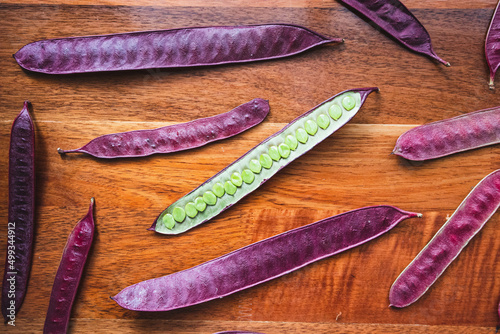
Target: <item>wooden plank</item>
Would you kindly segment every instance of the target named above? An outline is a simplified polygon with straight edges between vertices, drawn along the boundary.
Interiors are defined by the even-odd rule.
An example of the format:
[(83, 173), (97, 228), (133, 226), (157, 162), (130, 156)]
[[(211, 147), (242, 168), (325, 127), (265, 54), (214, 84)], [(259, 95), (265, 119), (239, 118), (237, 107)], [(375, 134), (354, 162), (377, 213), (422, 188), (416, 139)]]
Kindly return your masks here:
[[(71, 332), (123, 332), (209, 333), (236, 328), (272, 333), (400, 333), (480, 333), (493, 331), (497, 323), (496, 309), (500, 292), (500, 248), (499, 213), (497, 213), (423, 298), (404, 310), (388, 309), (388, 291), (392, 282), (446, 220), (472, 188), (486, 174), (500, 168), (497, 145), (422, 163), (410, 162), (390, 154), (398, 136), (414, 126), (498, 105), (498, 93), (487, 88), (488, 71), (484, 58), (484, 38), (496, 1), (405, 1), (430, 32), (436, 52), (453, 65), (448, 68), (406, 50), (335, 1), (279, 1), (273, 2), (209, 1), (149, 2), (108, 1), (96, 6), (85, 2), (46, 1), (42, 3), (10, 0), (0, 4), (0, 16), (6, 18), (0, 27), (0, 104), (0, 199), (0, 219), (7, 221), (9, 127), (26, 99), (32, 101), (37, 137), (37, 224), (32, 273), (27, 297), (12, 332), (40, 332), (52, 284), (66, 239), (76, 222), (85, 214), (89, 199), (95, 196), (97, 235), (72, 313)], [(45, 38), (196, 26), (265, 23), (277, 21), (303, 25), (327, 35), (346, 38), (344, 45), (327, 45), (287, 59), (199, 69), (158, 70), (60, 76), (22, 72), (11, 55), (26, 43)], [(124, 310), (109, 298), (130, 284), (186, 269), (249, 244), (332, 215), (365, 206), (387, 204), (423, 214), (423, 218), (404, 221), (390, 233), (350, 251), (323, 260), (275, 280), (219, 300), (171, 312), (141, 313)], [(341, 90), (368, 86), (380, 86), (380, 92), (369, 96), (364, 107), (349, 124), (284, 169), (241, 202), (209, 222), (175, 238), (145, 231), (164, 208), (301, 114)], [(102, 134), (165, 126), (225, 112), (258, 96), (270, 100), (271, 113), (262, 124), (233, 138), (185, 152), (134, 159), (101, 160), (83, 155), (58, 156), (56, 148), (75, 148)], [(7, 226), (0, 221), (0, 259), (5, 257)]]

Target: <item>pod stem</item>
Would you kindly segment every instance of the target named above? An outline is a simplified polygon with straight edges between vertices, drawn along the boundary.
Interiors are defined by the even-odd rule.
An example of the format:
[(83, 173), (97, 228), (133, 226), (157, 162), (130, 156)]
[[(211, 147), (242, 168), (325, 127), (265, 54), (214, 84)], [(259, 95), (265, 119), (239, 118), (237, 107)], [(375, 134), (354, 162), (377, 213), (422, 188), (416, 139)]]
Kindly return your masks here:
[(489, 89), (492, 90), (496, 89), (495, 88), (494, 81), (494, 75), (490, 75), (489, 85)]

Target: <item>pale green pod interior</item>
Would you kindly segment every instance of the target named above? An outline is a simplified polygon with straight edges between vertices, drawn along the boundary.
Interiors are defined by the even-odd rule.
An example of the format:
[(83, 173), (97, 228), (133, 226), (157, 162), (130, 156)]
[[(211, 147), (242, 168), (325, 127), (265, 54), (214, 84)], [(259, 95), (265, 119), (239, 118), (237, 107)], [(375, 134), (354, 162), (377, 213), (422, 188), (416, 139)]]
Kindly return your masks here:
[[(353, 117), (359, 110), (361, 106), (361, 94), (355, 91), (347, 91), (293, 121), (281, 131), (270, 137), (252, 149), (243, 156), (200, 186), (169, 206), (160, 216), (155, 227), (155, 231), (166, 234), (178, 234), (190, 229), (212, 218), (229, 206), (233, 205), (246, 195), (258, 188), (260, 184), (274, 175), (282, 168), (302, 155), (336, 131)], [(204, 211), (198, 208), (198, 214), (193, 218), (187, 216), (182, 223), (177, 223), (171, 230), (162, 222), (169, 219), (163, 217), (173, 212), (174, 208), (179, 207), (183, 208), (189, 202), (197, 203), (194, 199), (204, 195), (207, 191), (211, 192), (216, 201), (215, 205), (208, 205)], [(219, 199), (212, 193), (215, 183), (223, 184), (225, 192)], [(243, 181), (242, 174), (245, 169), (253, 175), (254, 179), (249, 183)], [(274, 161), (269, 154), (270, 147), (276, 147), (280, 158)], [(307, 141), (302, 144), (296, 135), (298, 129), (305, 134)], [(314, 127), (316, 124), (316, 131), (314, 135), (309, 135), (305, 129), (306, 125)], [(338, 106), (341, 112), (339, 116), (337, 112), (332, 116), (329, 108), (334, 105)], [(354, 105), (350, 111), (345, 110), (342, 101), (347, 96), (351, 97), (344, 103), (350, 108), (354, 100)], [(258, 173), (255, 162), (258, 162), (261, 168)], [(288, 151), (283, 145), (280, 154), (280, 144), (286, 144)], [(331, 117), (327, 122), (323, 117)], [(339, 111), (334, 106), (333, 111)], [(232, 182), (236, 180), (237, 186)], [(235, 174), (240, 176), (235, 178)]]
[(197, 196), (199, 197), (196, 197), (195, 201), (194, 201), (196, 209), (200, 212), (203, 212), (206, 208), (207, 204), (206, 203), (201, 196)]

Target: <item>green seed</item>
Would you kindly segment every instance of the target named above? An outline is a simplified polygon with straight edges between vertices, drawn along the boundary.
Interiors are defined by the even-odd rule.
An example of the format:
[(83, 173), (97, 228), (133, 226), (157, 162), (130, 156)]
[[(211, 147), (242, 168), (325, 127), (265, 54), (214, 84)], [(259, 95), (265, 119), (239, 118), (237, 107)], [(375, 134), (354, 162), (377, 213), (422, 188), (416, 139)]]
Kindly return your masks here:
[(206, 208), (206, 203), (201, 196), (198, 196), (195, 200), (195, 205), (196, 209), (200, 212), (203, 212)]
[(224, 184), (224, 186), (225, 192), (229, 194), (230, 195), (234, 195), (235, 191), (236, 193), (237, 187), (230, 181), (226, 181)]
[(342, 111), (341, 107), (335, 104), (333, 104), (329, 109), (329, 115), (330, 115), (332, 119), (337, 120), (342, 116)]
[(245, 183), (250, 184), (254, 181), (255, 177), (254, 173), (249, 169), (244, 169), (242, 173), (242, 178)]
[(298, 146), (298, 142), (296, 137), (292, 135), (287, 135), (285, 139), (285, 144), (288, 145), (291, 150), (295, 150)]
[(324, 114), (320, 114), (317, 119), (317, 122), (318, 126), (324, 130), (324, 129), (328, 128), (329, 124), (330, 124), (330, 120), (328, 116)]
[(173, 210), (172, 215), (175, 221), (180, 222), (178, 223), (183, 222), (186, 216), (185, 210), (183, 208), (179, 207), (175, 207)]
[(186, 215), (190, 217), (190, 218), (194, 218), (197, 215), (198, 211), (196, 208), (195, 203), (191, 202), (188, 202), (185, 207), (185, 209)]
[(315, 135), (317, 133), (318, 127), (318, 126), (314, 120), (307, 120), (305, 124), (305, 129), (307, 133), (311, 135)]
[(252, 159), (249, 164), (249, 167), (251, 171), (258, 174), (261, 171), (262, 167), (258, 160), (256, 159)]
[(215, 195), (212, 191), (206, 191), (203, 195), (203, 200), (204, 200), (206, 204), (211, 205), (215, 205), (217, 201), (217, 197)]
[(289, 146), (283, 143), (279, 145), (278, 149), (281, 157), (285, 159), (290, 155), (291, 151)]
[(275, 161), (279, 161), (281, 157), (280, 156), (278, 149), (276, 146), (271, 146), (269, 149), (269, 156)]
[(216, 196), (220, 198), (221, 197), (223, 196), (225, 192), (224, 187), (221, 182), (217, 182), (212, 188), (213, 191)]
[(175, 221), (172, 215), (170, 214), (166, 214), (162, 217), (162, 221), (166, 228), (171, 229), (175, 226)]
[(272, 165), (273, 163), (271, 158), (268, 154), (264, 153), (260, 155), (259, 161), (260, 163), (264, 168), (269, 169)]
[(297, 139), (299, 142), (304, 144), (305, 143), (308, 141), (308, 136), (307, 131), (302, 128), (300, 128), (296, 130), (296, 135)]
[(236, 172), (235, 172), (231, 175), (230, 179), (233, 184), (238, 187), (240, 187), (241, 186), (243, 181), (240, 173)]
[(355, 99), (351, 96), (345, 96), (342, 100), (342, 104), (345, 109), (349, 111), (350, 110), (351, 110), (355, 107), (356, 103)]

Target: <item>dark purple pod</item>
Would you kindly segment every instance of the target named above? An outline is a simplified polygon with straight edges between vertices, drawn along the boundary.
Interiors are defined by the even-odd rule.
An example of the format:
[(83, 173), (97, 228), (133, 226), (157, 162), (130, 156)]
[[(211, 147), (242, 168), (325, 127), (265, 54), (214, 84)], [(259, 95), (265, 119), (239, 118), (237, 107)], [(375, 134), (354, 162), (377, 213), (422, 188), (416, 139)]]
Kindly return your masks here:
[(2, 288), (2, 313), (5, 321), (15, 325), (16, 318), (25, 296), (31, 267), (34, 229), (35, 195), (35, 154), (35, 132), (33, 123), (28, 110), (29, 102), (26, 101), (22, 110), (13, 122), (11, 131), (9, 157), (9, 198), (7, 232), (7, 248), (5, 266)]
[(330, 39), (304, 27), (286, 24), (267, 24), (265, 25), (198, 27), (175, 29), (77, 37), (42, 40), (25, 45), (14, 56), (19, 65), (27, 70), (51, 74), (63, 74), (105, 71), (133, 70), (157, 68), (171, 68), (203, 66), (245, 62), (279, 58), (294, 55), (321, 44), (342, 42), (342, 39)]
[(72, 153), (86, 153), (99, 158), (143, 157), (158, 153), (169, 153), (199, 147), (209, 143), (236, 135), (262, 122), (269, 112), (269, 102), (258, 98), (241, 105), (230, 111), (225, 113), (184, 123), (167, 126), (151, 130), (141, 130), (104, 135), (94, 139), (79, 149), (69, 150), (58, 149), (59, 154)]
[(498, 9), (500, 5), (499, 1), (492, 17), (485, 41), (485, 54), (486, 58), (489, 68), (490, 72), (489, 85), (490, 89), (494, 89), (494, 78), (497, 71), (500, 65), (500, 15)]
[(50, 299), (43, 332), (45, 334), (53, 334), (66, 333), (68, 326), (72, 307), (87, 258), (90, 249), (92, 244), (94, 232), (94, 220), (93, 215), (94, 199), (92, 198), (87, 214), (78, 222), (70, 234), (66, 243), (58, 269), (55, 277)]
[(397, 141), (393, 153), (410, 160), (419, 161), (433, 159), (464, 151), (486, 146), (500, 143), (500, 107), (486, 109), (464, 114), (451, 118), (430, 123), (416, 127), (402, 134)]
[(450, 64), (438, 56), (433, 50), (430, 37), (425, 28), (411, 12), (398, 0), (339, 0), (369, 20), (409, 49), (413, 51), (433, 58), (445, 65), (450, 67)]
[(404, 219), (419, 216), (419, 214), (403, 211), (391, 206), (372, 206), (351, 211), (300, 227), (255, 243), (194, 267), (162, 277), (141, 282), (126, 288), (112, 298), (121, 306), (127, 309), (138, 311), (166, 311), (184, 307), (223, 297), (284, 275), (314, 262), (364, 243), (377, 237), (388, 231)]
[(424, 248), (399, 276), (393, 284), (389, 294), (390, 306), (399, 307), (406, 307), (419, 299), (441, 275), (445, 270), (498, 209), (500, 205), (500, 170), (496, 170), (481, 180), (467, 196), (452, 215)]

